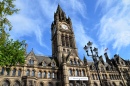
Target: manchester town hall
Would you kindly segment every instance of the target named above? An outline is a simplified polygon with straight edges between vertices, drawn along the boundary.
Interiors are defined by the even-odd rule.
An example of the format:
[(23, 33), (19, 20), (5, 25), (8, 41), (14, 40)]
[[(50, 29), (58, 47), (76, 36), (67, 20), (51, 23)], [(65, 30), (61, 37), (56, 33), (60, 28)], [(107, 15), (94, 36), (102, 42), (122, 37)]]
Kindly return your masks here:
[(106, 61), (103, 60), (102, 56), (98, 56), (98, 60), (90, 62), (87, 61), (86, 57), (84, 57), (82, 61), (78, 56), (76, 44), (75, 37), (72, 25), (71, 18), (66, 16), (65, 12), (63, 11), (59, 5), (58, 6), (56, 11), (54, 14), (54, 20), (51, 25), (51, 32), (52, 52), (52, 56), (50, 57), (38, 55), (33, 52), (33, 50), (25, 56), (25, 62), (24, 66), (16, 65), (18, 66), (12, 67), (11, 66), (11, 71), (7, 72), (4, 67), (0, 67), (0, 86), (130, 86), (130, 62), (129, 60), (125, 60), (118, 55), (114, 55), (112, 59), (110, 59), (106, 52), (103, 56), (105, 57)]

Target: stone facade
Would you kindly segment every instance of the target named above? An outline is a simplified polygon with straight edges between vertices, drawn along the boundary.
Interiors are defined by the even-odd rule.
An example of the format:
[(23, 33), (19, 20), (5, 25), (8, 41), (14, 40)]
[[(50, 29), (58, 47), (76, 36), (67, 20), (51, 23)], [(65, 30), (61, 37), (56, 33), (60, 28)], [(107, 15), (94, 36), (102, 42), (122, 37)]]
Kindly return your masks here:
[[(106, 52), (104, 55), (106, 59), (106, 62), (104, 62), (101, 56), (99, 60), (97, 63), (92, 62), (88, 62), (85, 56), (83, 62), (79, 57), (77, 51), (74, 33), (73, 31), (71, 19), (66, 17), (65, 12), (61, 9), (59, 5), (58, 6), (56, 12), (55, 14), (54, 12), (54, 20), (52, 23), (51, 27), (51, 31), (52, 35), (51, 34), (52, 46), (52, 55), (51, 57), (45, 56), (40, 56), (34, 53), (33, 50), (30, 53), (26, 55), (25, 60), (26, 63), (22, 66), (18, 65), (14, 67), (11, 67), (11, 71), (10, 72), (6, 72), (6, 68), (4, 67), (0, 67), (0, 86), (101, 86), (100, 83), (103, 86), (130, 86), (130, 76), (129, 78), (130, 72), (130, 61), (128, 61), (123, 59), (118, 55), (116, 55), (111, 59), (110, 60)], [(95, 65), (96, 64), (97, 65), (99, 69), (97, 71)]]

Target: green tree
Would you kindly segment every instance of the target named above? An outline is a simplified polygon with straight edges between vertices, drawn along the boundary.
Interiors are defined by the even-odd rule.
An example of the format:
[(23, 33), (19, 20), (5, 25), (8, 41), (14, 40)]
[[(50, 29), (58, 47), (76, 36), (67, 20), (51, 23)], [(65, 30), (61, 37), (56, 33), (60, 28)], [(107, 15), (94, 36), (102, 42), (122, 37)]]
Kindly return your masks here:
[(10, 22), (7, 17), (8, 16), (14, 15), (13, 14), (18, 12), (19, 10), (14, 7), (16, 6), (12, 3), (14, 3), (14, 0), (3, 0), (1, 1), (0, 2), (0, 66), (6, 66), (7, 68), (11, 68), (9, 67), (14, 66), (18, 64), (23, 65), (25, 62), (24, 58), (25, 54), (25, 50), (24, 45), (25, 45), (25, 41), (20, 41), (18, 40), (14, 41), (14, 40), (10, 38), (10, 36), (8, 32), (12, 29), (12, 26)]

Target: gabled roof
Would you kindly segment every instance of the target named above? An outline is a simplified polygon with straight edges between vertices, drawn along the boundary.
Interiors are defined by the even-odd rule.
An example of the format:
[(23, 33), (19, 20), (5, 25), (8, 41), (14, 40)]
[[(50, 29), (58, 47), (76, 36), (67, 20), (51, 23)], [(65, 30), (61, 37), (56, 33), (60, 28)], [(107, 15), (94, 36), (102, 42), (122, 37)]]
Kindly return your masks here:
[(38, 63), (40, 63), (44, 61), (48, 64), (51, 62), (51, 57), (43, 56), (36, 55), (36, 59), (38, 60)]

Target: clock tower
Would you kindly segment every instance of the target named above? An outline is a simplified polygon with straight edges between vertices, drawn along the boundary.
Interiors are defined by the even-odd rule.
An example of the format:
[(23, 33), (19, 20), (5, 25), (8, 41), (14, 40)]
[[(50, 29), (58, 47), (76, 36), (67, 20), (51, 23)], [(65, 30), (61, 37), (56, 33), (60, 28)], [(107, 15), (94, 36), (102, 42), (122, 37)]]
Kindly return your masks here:
[(78, 57), (77, 50), (76, 46), (74, 33), (73, 31), (71, 19), (69, 17), (67, 18), (65, 13), (61, 8), (58, 4), (58, 6), (56, 12), (55, 14), (54, 12), (54, 21), (52, 23), (51, 28), (51, 32), (52, 48), (52, 54), (53, 58), (56, 58), (59, 64), (60, 65), (63, 61), (66, 56), (70, 54), (73, 56)]

